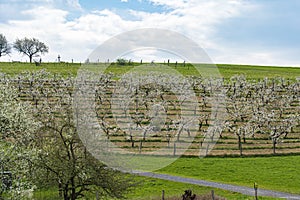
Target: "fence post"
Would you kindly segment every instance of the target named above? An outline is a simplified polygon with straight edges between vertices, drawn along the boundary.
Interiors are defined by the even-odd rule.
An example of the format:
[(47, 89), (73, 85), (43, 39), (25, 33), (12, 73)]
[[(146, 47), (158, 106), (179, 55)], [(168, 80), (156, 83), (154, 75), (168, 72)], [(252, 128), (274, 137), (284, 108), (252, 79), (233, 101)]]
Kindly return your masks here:
[(211, 191), (212, 200), (215, 200), (214, 190)]
[(254, 183), (255, 196), (255, 200), (258, 200), (258, 191), (257, 193), (258, 189), (258, 184), (256, 183)]
[(162, 200), (165, 200), (165, 192), (166, 191), (162, 190)]

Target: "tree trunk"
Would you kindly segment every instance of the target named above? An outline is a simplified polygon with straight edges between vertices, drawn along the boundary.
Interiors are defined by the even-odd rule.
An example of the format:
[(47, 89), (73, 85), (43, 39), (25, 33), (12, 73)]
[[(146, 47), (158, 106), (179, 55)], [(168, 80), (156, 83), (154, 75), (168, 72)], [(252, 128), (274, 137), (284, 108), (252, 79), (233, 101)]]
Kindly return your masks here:
[(61, 183), (60, 180), (58, 185), (59, 191), (59, 197), (63, 197), (63, 188)]
[(130, 130), (130, 137), (131, 147), (134, 148), (134, 142), (133, 137), (131, 132), (131, 128)]
[(76, 200), (77, 199), (75, 185), (74, 177), (72, 177), (71, 182), (72, 189), (71, 190), (71, 200)]
[(238, 136), (238, 147), (240, 151), (240, 156), (244, 155), (243, 154), (242, 144), (241, 140), (241, 136), (239, 134)]
[(277, 142), (275, 138), (272, 139), (273, 143), (273, 153), (275, 156), (276, 152), (276, 146)]
[(142, 149), (142, 145), (143, 141), (141, 139), (139, 147), (139, 153), (141, 153)]
[(32, 63), (32, 60), (33, 56), (31, 54), (30, 57), (29, 55), (30, 63)]
[(210, 146), (208, 142), (207, 144), (205, 154), (206, 157), (208, 155), (209, 147)]
[(199, 122), (198, 130), (200, 133), (202, 126), (203, 122), (201, 122), (203, 121)]
[(174, 142), (173, 157), (174, 156), (176, 155), (176, 142)]
[(63, 191), (64, 195), (64, 200), (70, 200), (70, 198), (68, 194), (69, 192), (68, 184), (66, 184), (64, 188), (64, 193)]

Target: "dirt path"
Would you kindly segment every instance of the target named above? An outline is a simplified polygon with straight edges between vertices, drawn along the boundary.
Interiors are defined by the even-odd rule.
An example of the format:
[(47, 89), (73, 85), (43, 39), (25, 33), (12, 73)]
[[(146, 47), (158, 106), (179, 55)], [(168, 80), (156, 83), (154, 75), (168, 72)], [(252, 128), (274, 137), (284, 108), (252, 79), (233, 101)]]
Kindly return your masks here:
[[(192, 184), (209, 187), (222, 189), (225, 190), (239, 193), (247, 195), (254, 196), (254, 189), (252, 188), (241, 186), (237, 186), (233, 185), (214, 182), (208, 181), (200, 180), (189, 178), (185, 178), (177, 176), (167, 175), (148, 172), (135, 172), (135, 174), (142, 176), (160, 179), (178, 182)], [(281, 192), (274, 191), (261, 189), (258, 189), (258, 195), (260, 196), (264, 196), (294, 200), (300, 200), (300, 195), (292, 194)]]

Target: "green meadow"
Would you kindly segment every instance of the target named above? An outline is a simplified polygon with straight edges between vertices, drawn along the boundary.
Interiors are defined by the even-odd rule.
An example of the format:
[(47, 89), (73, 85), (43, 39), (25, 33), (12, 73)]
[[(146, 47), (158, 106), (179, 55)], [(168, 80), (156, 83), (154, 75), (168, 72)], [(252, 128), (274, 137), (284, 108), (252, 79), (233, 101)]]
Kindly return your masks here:
[[(190, 75), (195, 76), (199, 75), (199, 71), (203, 70), (205, 71), (215, 67), (224, 78), (229, 78), (235, 75), (245, 75), (249, 79), (262, 79), (266, 77), (271, 78), (279, 77), (283, 77), (287, 79), (294, 79), (300, 76), (300, 68), (294, 67), (283, 67), (261, 66), (240, 65), (236, 65), (218, 64), (215, 66), (211, 65), (197, 64), (186, 64), (184, 67), (181, 63), (176, 66), (174, 63), (170, 63), (170, 67), (176, 70), (180, 73), (184, 75)], [(21, 72), (28, 71), (37, 71), (43, 69), (50, 72), (58, 74), (67, 75), (76, 75), (78, 70), (85, 67), (85, 64), (75, 63), (42, 63), (41, 66), (37, 66), (33, 63), (12, 63), (2, 62), (0, 65), (0, 72), (10, 74), (17, 74)], [(131, 70), (135, 67), (139, 67), (139, 63), (134, 63), (130, 65), (106, 64), (106, 72), (110, 72), (117, 75), (121, 75)], [(164, 66), (165, 64), (162, 63), (158, 65)]]

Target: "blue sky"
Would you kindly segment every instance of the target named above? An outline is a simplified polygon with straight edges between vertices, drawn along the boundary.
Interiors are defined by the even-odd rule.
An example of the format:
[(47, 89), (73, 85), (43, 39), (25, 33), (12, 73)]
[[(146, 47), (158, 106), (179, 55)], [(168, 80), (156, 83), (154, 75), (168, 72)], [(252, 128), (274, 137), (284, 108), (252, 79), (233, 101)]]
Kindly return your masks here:
[[(49, 53), (41, 57), (46, 61), (55, 61), (58, 54), (66, 61), (73, 59), (77, 61), (84, 61), (95, 48), (108, 39), (118, 34), (142, 28), (161, 28), (178, 32), (192, 39), (204, 49), (215, 63), (224, 63), (270, 65), (300, 66), (300, 0), (294, 0), (285, 1), (279, 0), (148, 0), (35, 0), (0, 0), (0, 33), (4, 34), (11, 43), (17, 38), (30, 37), (35, 37), (46, 43), (50, 49)], [(150, 51), (144, 51), (131, 55), (135, 59), (161, 59), (158, 52)], [(0, 58), (5, 61), (12, 60), (29, 60), (14, 52), (9, 56)], [(161, 57), (166, 56), (162, 53)]]
[(104, 9), (123, 10), (129, 10), (127, 9), (136, 10), (141, 10), (147, 12), (163, 12), (167, 10), (167, 7), (160, 6), (158, 5), (156, 6), (152, 3), (148, 1), (128, 0), (128, 1), (112, 0), (106, 1), (108, 0), (90, 0), (88, 1), (79, 1), (83, 9), (88, 10), (99, 10)]

